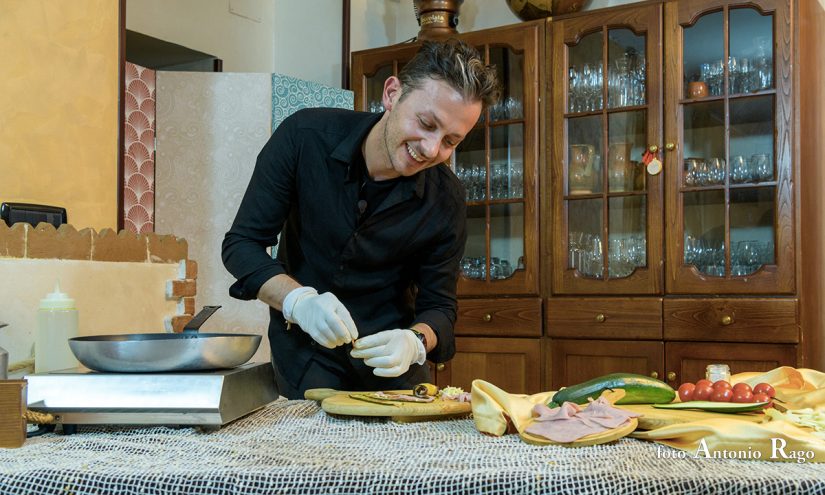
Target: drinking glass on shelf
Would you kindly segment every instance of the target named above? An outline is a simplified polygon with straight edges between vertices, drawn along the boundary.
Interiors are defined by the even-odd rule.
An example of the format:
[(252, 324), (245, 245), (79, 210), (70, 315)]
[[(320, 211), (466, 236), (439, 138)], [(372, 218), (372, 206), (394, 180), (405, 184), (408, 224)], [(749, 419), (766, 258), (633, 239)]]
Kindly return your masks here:
[(514, 162), (510, 176), (510, 187), (509, 198), (523, 198), (523, 167), (521, 162)]
[(523, 116), (523, 107), (520, 99), (511, 96), (506, 98), (505, 102), (505, 106), (507, 118), (512, 119), (521, 119)]
[(708, 169), (704, 160), (700, 158), (687, 158), (684, 160), (685, 166), (685, 178), (684, 176), (685, 185), (689, 187), (706, 185), (708, 182)]
[(725, 162), (724, 158), (714, 157), (706, 160), (707, 168), (707, 183), (713, 185), (724, 184), (725, 178)]
[(768, 154), (754, 154), (751, 158), (751, 168), (754, 179), (760, 181), (767, 181), (772, 179), (773, 173), (770, 157)]
[(735, 183), (742, 183), (750, 181), (750, 174), (748, 161), (744, 155), (735, 155), (730, 158), (730, 173), (731, 181)]

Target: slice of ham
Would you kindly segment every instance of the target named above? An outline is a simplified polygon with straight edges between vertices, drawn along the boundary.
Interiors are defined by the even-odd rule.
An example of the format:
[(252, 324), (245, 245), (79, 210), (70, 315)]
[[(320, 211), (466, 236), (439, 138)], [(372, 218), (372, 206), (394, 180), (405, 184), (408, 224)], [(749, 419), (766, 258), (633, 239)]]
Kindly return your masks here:
[(564, 402), (562, 406), (552, 409), (543, 404), (538, 404), (533, 407), (532, 412), (535, 418), (535, 421), (550, 421), (562, 419), (570, 419), (583, 409), (578, 405), (571, 402)]
[(530, 434), (543, 437), (558, 443), (569, 443), (585, 436), (609, 430), (624, 425), (632, 418), (641, 415), (613, 407), (605, 398), (598, 398), (583, 409), (574, 403), (566, 402), (559, 407), (551, 409), (543, 404), (537, 404), (533, 409), (534, 422), (527, 427), (524, 431)]

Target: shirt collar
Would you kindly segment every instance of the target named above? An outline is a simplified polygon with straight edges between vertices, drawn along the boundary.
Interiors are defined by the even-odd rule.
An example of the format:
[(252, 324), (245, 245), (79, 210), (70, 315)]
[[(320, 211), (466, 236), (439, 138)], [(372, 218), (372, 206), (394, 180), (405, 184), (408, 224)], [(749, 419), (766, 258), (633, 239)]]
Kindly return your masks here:
[[(330, 156), (334, 159), (344, 163), (347, 167), (347, 181), (360, 181), (362, 172), (361, 167), (354, 166), (365, 159), (361, 153), (361, 146), (372, 128), (376, 125), (383, 115), (383, 113), (375, 113), (359, 112), (362, 118), (352, 129), (350, 133), (343, 139), (333, 151)], [(403, 181), (413, 187), (416, 196), (420, 198), (424, 196), (425, 182), (425, 175), (429, 169), (416, 174), (414, 183), (411, 181)]]

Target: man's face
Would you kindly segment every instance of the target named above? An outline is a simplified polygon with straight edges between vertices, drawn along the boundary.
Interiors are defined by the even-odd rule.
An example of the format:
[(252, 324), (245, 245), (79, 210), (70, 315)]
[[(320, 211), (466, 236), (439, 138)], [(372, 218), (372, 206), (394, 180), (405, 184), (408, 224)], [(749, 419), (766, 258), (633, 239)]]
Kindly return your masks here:
[(396, 176), (410, 176), (420, 171), (448, 160), (455, 148), (467, 135), (479, 119), (482, 106), (480, 101), (465, 101), (461, 94), (442, 81), (427, 79), (420, 88), (411, 90), (401, 98), (402, 93), (400, 81), (393, 77), (386, 82), (384, 94), (384, 103), (388, 113), (383, 138), (385, 148), (392, 170), (387, 170), (387, 179)]

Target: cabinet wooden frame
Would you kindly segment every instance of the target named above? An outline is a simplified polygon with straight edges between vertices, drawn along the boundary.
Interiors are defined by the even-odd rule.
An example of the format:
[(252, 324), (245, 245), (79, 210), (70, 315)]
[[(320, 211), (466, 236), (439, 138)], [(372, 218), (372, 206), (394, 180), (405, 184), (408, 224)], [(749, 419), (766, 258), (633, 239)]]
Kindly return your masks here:
[[(552, 247), (550, 254), (552, 264), (550, 288), (554, 294), (660, 294), (663, 290), (662, 224), (660, 214), (662, 208), (663, 174), (647, 175), (645, 229), (648, 266), (638, 268), (628, 277), (598, 279), (584, 276), (578, 270), (569, 268), (567, 247), (570, 228), (568, 214), (569, 201), (565, 191), (567, 181), (568, 141), (566, 120), (572, 116), (585, 115), (602, 115), (602, 149), (598, 154), (607, 157), (607, 116), (615, 112), (646, 109), (646, 145), (661, 146), (662, 137), (661, 88), (662, 61), (661, 8), (657, 3), (646, 3), (632, 8), (614, 8), (582, 14), (552, 22), (546, 30), (547, 44), (552, 60), (547, 69), (547, 80), (555, 82), (552, 88), (552, 104), (548, 106), (547, 121), (551, 123), (547, 153), (550, 172), (543, 185), (552, 195), (552, 236), (548, 239)], [(576, 114), (566, 113), (569, 94), (567, 71), (569, 64), (567, 46), (574, 45), (586, 34), (603, 31), (603, 54), (607, 53), (607, 29), (626, 28), (637, 34), (645, 34), (646, 82), (646, 105), (608, 109), (606, 104), (602, 111)], [(609, 192), (605, 186), (601, 193), (575, 197), (602, 199), (602, 216), (607, 217), (608, 199), (621, 197), (629, 194)], [(607, 184), (607, 166), (602, 161), (603, 184)], [(602, 238), (607, 239), (608, 227), (606, 223), (602, 227)]]
[[(665, 142), (678, 144), (674, 150), (665, 152), (665, 168), (670, 177), (666, 183), (666, 214), (665, 237), (667, 241), (667, 266), (666, 289), (668, 293), (689, 294), (708, 294), (710, 286), (717, 294), (792, 294), (795, 290), (795, 231), (794, 212), (796, 208), (793, 185), (793, 153), (791, 135), (793, 116), (791, 58), (794, 50), (791, 33), (789, 3), (772, 0), (751, 1), (745, 7), (741, 2), (721, 0), (680, 0), (665, 3), (665, 37), (668, 41), (665, 51)], [(775, 187), (775, 264), (765, 265), (749, 276), (710, 276), (683, 262), (684, 244), (684, 216), (680, 176), (683, 146), (683, 113), (682, 82), (684, 78), (682, 62), (684, 53), (682, 38), (683, 27), (691, 26), (704, 14), (722, 11), (726, 18), (730, 8), (757, 8), (761, 14), (774, 16), (773, 51), (775, 90), (762, 90), (757, 95), (774, 95), (775, 177), (775, 182), (763, 184)], [(724, 187), (725, 201), (725, 244), (730, 247), (730, 187)], [(724, 102), (726, 115), (730, 104), (729, 98), (718, 98)], [(725, 130), (725, 151), (729, 150), (729, 133)], [(728, 44), (725, 40), (724, 61), (728, 55)], [(727, 23), (721, 37), (728, 39)]]
[[(541, 64), (544, 54), (544, 21), (533, 21), (526, 23), (462, 34), (459, 38), (482, 50), (486, 61), (490, 59), (489, 51), (491, 47), (507, 47), (524, 56), (523, 94), (523, 144), (524, 148), (523, 173), (523, 199), (515, 202), (524, 204), (524, 269), (514, 271), (512, 276), (498, 280), (478, 280), (459, 275), (458, 296), (515, 295), (538, 295), (540, 278), (539, 235), (539, 164), (543, 161), (541, 155), (543, 134), (540, 107), (540, 90), (543, 86)], [(488, 199), (468, 203), (468, 205), (486, 206), (485, 239), (486, 259), (490, 261), (491, 231), (490, 205), (514, 204), (514, 200)], [(487, 127), (486, 150), (486, 162), (491, 162), (489, 130), (497, 125), (491, 119), (488, 111), (484, 119), (476, 128)]]
[[(485, 206), (485, 258), (490, 261), (491, 226), (490, 207), (495, 205), (524, 204), (524, 269), (516, 269), (509, 278), (493, 280), (470, 279), (460, 274), (457, 289), (459, 296), (512, 295), (539, 295), (540, 271), (539, 240), (539, 164), (542, 160), (543, 124), (543, 114), (540, 110), (540, 91), (543, 86), (542, 62), (544, 55), (544, 19), (520, 24), (460, 34), (458, 38), (478, 48), (485, 60), (490, 61), (490, 48), (506, 47), (523, 55), (525, 70), (523, 76), (523, 118), (516, 121), (523, 122), (523, 199), (489, 199), (467, 203), (472, 206)], [(379, 70), (389, 68), (392, 75), (397, 75), (400, 68), (413, 57), (419, 48), (420, 42), (395, 45), (353, 53), (351, 79), (354, 92), (355, 109), (365, 111), (370, 107), (367, 98), (370, 78), (375, 76)], [(484, 117), (477, 125), (475, 129), (485, 129), (487, 136), (485, 140), (485, 162), (491, 161), (489, 129), (515, 122), (511, 121), (493, 122), (487, 110)]]

